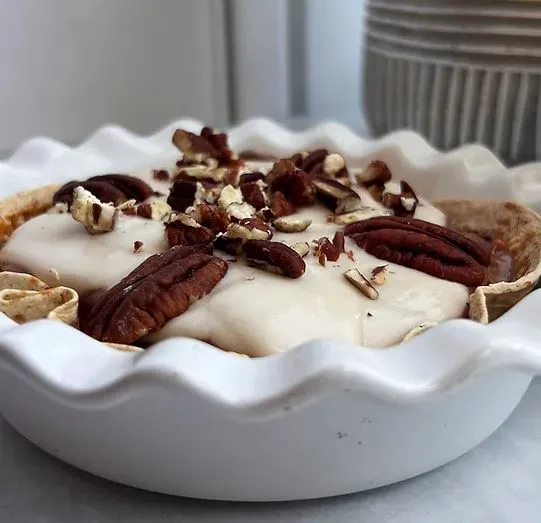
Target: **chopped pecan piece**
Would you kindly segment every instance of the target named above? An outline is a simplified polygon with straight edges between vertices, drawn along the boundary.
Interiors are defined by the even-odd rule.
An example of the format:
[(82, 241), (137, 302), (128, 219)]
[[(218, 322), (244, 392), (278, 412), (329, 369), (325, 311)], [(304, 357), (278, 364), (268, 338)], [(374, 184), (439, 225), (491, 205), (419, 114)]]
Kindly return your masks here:
[(227, 212), (232, 219), (237, 220), (250, 219), (254, 217), (256, 212), (255, 208), (245, 201), (241, 203), (233, 203), (227, 207)]
[(214, 248), (221, 251), (225, 252), (234, 256), (241, 256), (243, 253), (243, 245), (245, 240), (241, 238), (231, 238), (223, 234), (219, 234), (215, 239), (213, 243)]
[(211, 229), (214, 233), (225, 232), (231, 222), (229, 215), (224, 211), (220, 210), (216, 205), (206, 203), (202, 203), (197, 205), (193, 214), (194, 219), (203, 226)]
[(311, 219), (302, 218), (286, 217), (279, 217), (274, 222), (274, 227), (280, 232), (288, 233), (303, 232), (311, 225), (312, 221)]
[(471, 287), (482, 285), (485, 281), (491, 253), (484, 245), (455, 231), (418, 219), (393, 216), (395, 217), (377, 217), (347, 225), (344, 233), (350, 237), (362, 248), (375, 257), (424, 272), (435, 277), (459, 283)]
[(305, 257), (310, 251), (310, 247), (308, 243), (306, 242), (297, 242), (293, 244), (292, 243), (291, 248), (294, 250), (302, 257)]
[(392, 178), (392, 174), (389, 168), (385, 162), (378, 160), (370, 162), (366, 169), (359, 173), (355, 177), (358, 184), (368, 187), (371, 185), (378, 185), (388, 183)]
[(382, 198), (382, 202), (384, 206), (392, 210), (395, 216), (407, 216), (412, 217), (415, 213), (416, 208), (419, 201), (415, 193), (409, 184), (402, 180), (400, 183), (400, 194), (387, 193), (383, 193)]
[(212, 230), (199, 224), (193, 219), (186, 215), (179, 215), (172, 221), (165, 223), (166, 235), (168, 243), (170, 247), (177, 245), (202, 245), (211, 243), (214, 239), (215, 235)]
[(198, 184), (195, 180), (183, 179), (176, 179), (170, 189), (169, 195), (166, 202), (176, 211), (183, 212), (196, 201), (196, 196), (198, 189)]
[(135, 240), (133, 246), (133, 250), (134, 254), (136, 254), (142, 251), (144, 246), (144, 243), (141, 241)]
[(358, 210), (361, 206), (361, 198), (354, 190), (333, 179), (319, 176), (313, 178), (313, 183), (316, 189), (318, 198), (330, 209), (336, 214), (346, 214)]
[(173, 143), (184, 155), (184, 159), (196, 163), (200, 163), (211, 158), (217, 160), (219, 165), (224, 165), (228, 164), (233, 160), (235, 160), (234, 156), (227, 143), (227, 135), (224, 133), (214, 133), (210, 127), (204, 127), (199, 135), (180, 129), (176, 130), (172, 138)]
[(172, 209), (168, 204), (161, 200), (155, 200), (149, 203), (148, 202), (139, 204), (136, 208), (136, 214), (140, 217), (157, 221), (161, 221), (168, 217), (171, 213)]
[(316, 241), (316, 251), (315, 253), (321, 265), (325, 266), (327, 260), (332, 261), (337, 261), (341, 254), (345, 252), (345, 241), (343, 232), (337, 231), (334, 236), (332, 242), (325, 236)]
[(153, 169), (152, 174), (153, 178), (159, 181), (169, 181), (170, 177), (169, 173), (167, 170), (163, 169)]
[(278, 242), (267, 241), (263, 240), (247, 240), (243, 246), (243, 251), (248, 261), (253, 265), (268, 271), (284, 275), (294, 279), (298, 278), (304, 274), (306, 266), (301, 256), (295, 250), (288, 246)]
[(254, 172), (246, 172), (240, 175), (239, 182), (239, 183), (242, 187), (243, 184), (260, 181), (263, 181), (265, 177), (263, 173), (256, 171)]
[(381, 265), (383, 266), (378, 266), (371, 270), (371, 274), (370, 281), (377, 285), (383, 285), (387, 280), (388, 275), (390, 271), (388, 265)]
[(277, 158), (275, 156), (267, 153), (261, 153), (256, 151), (250, 150), (246, 150), (239, 153), (239, 159), (246, 161), (262, 161), (260, 162), (269, 161), (273, 161)]
[(241, 219), (240, 222), (230, 224), (225, 234), (228, 239), (241, 239), (245, 241), (250, 239), (269, 240), (272, 236), (272, 232), (268, 225), (265, 222), (258, 218)]
[(124, 344), (131, 344), (149, 333), (158, 331), (169, 320), (182, 314), (196, 301), (208, 294), (225, 275), (227, 271), (227, 262), (208, 254), (208, 248), (199, 248), (178, 246), (148, 258), (126, 277), (100, 297), (88, 313), (80, 318), (82, 331), (101, 341)]
[(354, 268), (349, 270), (344, 273), (345, 278), (355, 287), (359, 290), (366, 296), (372, 300), (375, 300), (379, 298), (379, 292), (375, 289), (371, 283), (359, 270)]
[(261, 209), (267, 205), (267, 198), (264, 190), (261, 184), (256, 181), (249, 182), (243, 182), (239, 186), (245, 201), (251, 205), (257, 210)]
[(310, 175), (303, 171), (295, 167), (293, 163), (288, 160), (280, 160), (274, 164), (272, 169), (267, 176), (269, 187), (269, 192), (272, 194), (278, 192), (282, 193), (287, 201), (295, 206), (312, 205), (315, 201), (315, 190)]
[(286, 199), (284, 195), (280, 192), (276, 192), (271, 195), (270, 208), (272, 212), (274, 217), (278, 218), (283, 216), (287, 216), (296, 213), (296, 207)]
[(73, 192), (76, 187), (80, 186), (91, 193), (103, 203), (111, 203), (116, 206), (128, 200), (134, 199), (137, 203), (146, 199), (153, 194), (153, 189), (141, 179), (127, 175), (121, 174), (106, 174), (92, 177), (85, 181), (75, 181), (69, 182), (62, 186), (53, 196), (53, 204), (62, 203), (66, 203), (70, 208), (73, 201)]
[(102, 202), (91, 193), (79, 185), (73, 192), (73, 200), (71, 206), (71, 212), (73, 219), (82, 224), (90, 234), (99, 234), (109, 232), (113, 230), (117, 217), (118, 213), (115, 207), (111, 203), (105, 204)]
[(220, 209), (226, 211), (230, 205), (236, 203), (241, 204), (243, 201), (243, 196), (241, 191), (231, 185), (226, 185), (222, 190), (217, 202)]

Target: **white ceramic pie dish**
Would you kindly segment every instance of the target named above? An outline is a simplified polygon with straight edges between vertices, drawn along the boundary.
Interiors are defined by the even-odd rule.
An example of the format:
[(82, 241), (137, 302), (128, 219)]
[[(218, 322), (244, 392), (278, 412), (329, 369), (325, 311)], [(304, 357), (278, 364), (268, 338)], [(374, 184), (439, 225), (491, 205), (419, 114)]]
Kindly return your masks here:
[[(389, 349), (361, 349), (328, 340), (312, 341), (288, 353), (252, 360), (238, 358), (198, 341), (177, 338), (160, 342), (149, 352), (134, 353), (115, 351), (63, 324), (43, 320), (19, 326), (0, 316), (0, 413), (29, 440), (68, 463), (111, 480), (159, 492), (203, 498), (237, 500), (275, 500), (313, 498), (363, 490), (405, 479), (440, 466), (468, 451), (495, 431), (517, 405), (534, 375), (541, 373), (538, 312), (541, 306), (541, 293), (537, 290), (488, 327), (465, 320), (449, 321), (406, 343)], [(229, 132), (233, 149), (252, 149), (284, 155), (324, 145), (340, 151), (352, 162), (381, 158), (426, 197), (504, 197), (532, 205), (541, 203), (541, 166), (534, 164), (507, 170), (487, 149), (471, 145), (443, 155), (412, 132), (398, 132), (375, 142), (363, 140), (339, 124), (327, 124), (297, 135), (265, 120), (254, 120)], [(118, 171), (158, 162), (176, 155), (169, 141), (174, 127), (198, 130), (199, 122), (181, 120), (145, 139), (113, 126), (102, 129), (75, 150), (43, 138), (27, 142), (0, 169), (0, 197), (35, 186), (113, 170)]]

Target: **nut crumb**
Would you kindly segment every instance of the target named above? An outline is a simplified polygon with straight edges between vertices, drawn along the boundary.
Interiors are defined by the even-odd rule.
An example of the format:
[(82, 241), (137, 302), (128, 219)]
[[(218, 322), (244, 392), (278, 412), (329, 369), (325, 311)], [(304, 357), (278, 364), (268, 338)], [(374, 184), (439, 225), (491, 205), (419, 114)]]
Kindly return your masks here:
[(53, 268), (49, 268), (47, 272), (56, 282), (60, 281), (60, 276), (57, 270)]
[(144, 244), (142, 241), (134, 241), (133, 247), (133, 251), (135, 254), (140, 252), (143, 250)]
[(311, 225), (312, 221), (311, 219), (307, 219), (290, 217), (278, 217), (274, 223), (274, 227), (280, 232), (288, 233), (303, 232)]
[(370, 281), (377, 285), (382, 285), (386, 282), (389, 272), (388, 264), (386, 265), (378, 266), (373, 269), (372, 268)]
[(291, 248), (294, 250), (302, 257), (306, 256), (309, 252), (310, 251), (310, 247), (308, 243), (306, 242), (298, 242), (291, 245)]
[(345, 278), (354, 286), (370, 299), (373, 300), (377, 300), (379, 297), (379, 293), (373, 286), (369, 280), (362, 275), (358, 269), (350, 269), (344, 273)]
[(248, 276), (247, 275), (245, 279), (248, 281), (253, 281), (255, 280), (255, 276), (251, 275)]
[(367, 317), (373, 317), (373, 314), (371, 312), (367, 312)]

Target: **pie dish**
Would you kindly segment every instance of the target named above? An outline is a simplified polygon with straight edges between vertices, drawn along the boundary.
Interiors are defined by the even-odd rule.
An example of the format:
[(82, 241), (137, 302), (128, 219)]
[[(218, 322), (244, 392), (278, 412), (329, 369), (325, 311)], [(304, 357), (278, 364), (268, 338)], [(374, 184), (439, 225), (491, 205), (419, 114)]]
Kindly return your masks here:
[[(100, 172), (159, 172), (179, 158), (170, 141), (175, 128), (198, 132), (202, 125), (185, 120), (144, 139), (115, 128), (101, 130), (78, 149), (55, 155), (60, 145), (44, 141), (26, 145), (2, 169), (11, 170), (13, 180), (42, 187), (4, 200), (0, 230), (6, 239), (2, 260), (31, 267), (32, 276), (4, 272), (0, 306), (12, 306), (22, 294), (31, 310), (46, 297), (50, 312), (115, 346), (115, 350), (58, 321), (41, 320), (17, 326), (4, 317), (5, 330), (0, 335), (0, 410), (16, 428), (47, 451), (91, 472), (125, 483), (174, 494), (223, 499), (295, 499), (344, 493), (390, 483), (434, 468), (469, 450), (499, 426), (516, 405), (541, 363), (535, 344), (537, 293), (522, 299), (536, 284), (540, 271), (539, 216), (511, 200), (521, 202), (525, 170), (507, 170), (486, 150), (473, 146), (444, 155), (431, 149), (418, 135), (400, 132), (372, 144), (333, 123), (298, 135), (261, 120), (249, 122), (230, 132), (232, 148), (286, 158), (299, 151), (327, 148), (359, 168), (359, 177), (373, 161), (383, 162), (405, 182), (378, 195), (381, 215), (345, 225), (346, 242), (335, 257), (336, 238), (326, 229), (350, 213), (362, 210), (339, 198), (329, 203), (325, 188), (316, 187), (317, 197), (333, 210), (331, 222), (302, 212), (287, 220), (272, 219), (276, 241), (294, 250), (312, 226), (316, 242), (299, 264), (280, 265), (283, 254), (261, 256), (250, 247), (270, 239), (244, 238), (241, 250), (219, 256), (189, 252), (208, 267), (244, 278), (249, 269), (262, 284), (243, 310), (247, 324), (226, 342), (224, 336), (235, 325), (234, 304), (219, 303), (220, 286), (251, 288), (223, 275), (185, 315), (211, 304), (212, 316), (229, 326), (208, 336), (193, 327), (209, 321), (197, 311), (183, 327), (151, 329), (136, 338), (108, 334), (127, 330), (98, 323), (100, 310), (109, 308), (108, 317), (123, 309), (122, 300), (92, 308), (91, 321), (73, 317), (74, 286), (81, 295), (99, 283), (113, 288), (131, 269), (116, 255), (112, 269), (87, 249), (85, 227), (101, 227), (110, 209), (99, 199), (100, 215), (90, 224), (88, 211), (77, 221), (78, 203), (88, 197), (83, 181)], [(184, 248), (185, 228), (136, 215), (149, 201), (136, 202), (133, 210), (115, 218), (113, 230), (98, 235), (104, 244), (124, 233), (133, 269), (153, 263), (155, 230), (174, 252)], [(311, 333), (323, 321), (315, 314), (321, 305), (316, 288), (334, 306), (346, 300), (377, 327), (361, 329), (365, 346), (390, 348), (361, 349), (356, 336), (335, 336), (352, 322), (334, 318), (335, 330)], [(308, 320), (301, 313), (281, 319), (276, 303), (264, 301), (264, 290), (282, 286), (281, 304), (293, 281), (316, 280), (314, 305), (301, 301), (316, 318), (308, 333), (301, 328)], [(71, 214), (45, 214), (59, 188), (77, 172), (80, 182), (71, 187)], [(463, 255), (486, 246), (479, 236), (500, 242), (502, 254), (494, 265), (508, 275), (487, 280), (495, 267), (476, 251), (473, 262)], [(405, 294), (426, 297), (416, 316), (383, 314)], [(271, 309), (283, 336), (258, 336), (265, 324), (254, 323), (261, 311)], [(227, 350), (255, 356), (287, 351), (261, 360), (236, 358), (197, 340), (173, 338), (192, 334)], [(404, 230), (415, 235), (414, 256), (396, 257), (395, 230), (402, 250)], [(442, 323), (417, 336), (424, 324), (461, 316), (467, 301), (473, 322), (462, 319)], [(132, 220), (140, 236), (145, 226), (153, 232), (136, 242), (124, 224)], [(423, 239), (422, 266), (418, 264), (419, 234), (429, 235), (431, 248)], [(144, 351), (131, 343), (146, 347), (164, 331), (163, 341)], [(285, 232), (299, 226), (307, 217), (313, 221), (304, 231)], [(377, 258), (359, 259), (361, 249), (377, 254)], [(362, 265), (352, 283), (343, 275)], [(281, 272), (281, 277), (261, 271), (261, 264)], [(370, 201), (371, 187), (365, 187), (360, 199)], [(146, 209), (150, 214), (162, 208), (158, 203)], [(117, 296), (132, 292), (128, 282)], [(475, 405), (477, 423), (468, 423)], [(442, 254), (442, 244), (458, 248)], [(432, 289), (442, 287), (438, 302)], [(416, 207), (429, 215), (415, 216)], [(438, 226), (445, 213), (447, 227)], [(245, 225), (239, 216), (233, 225)], [(378, 241), (370, 243), (376, 228)], [(439, 265), (434, 269), (434, 248)]]

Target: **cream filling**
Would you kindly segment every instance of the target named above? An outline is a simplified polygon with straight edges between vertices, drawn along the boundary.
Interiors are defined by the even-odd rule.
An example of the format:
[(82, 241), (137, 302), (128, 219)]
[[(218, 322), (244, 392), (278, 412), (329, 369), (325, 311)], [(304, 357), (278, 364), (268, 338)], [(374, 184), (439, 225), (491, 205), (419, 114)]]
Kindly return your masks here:
[[(399, 342), (408, 331), (424, 322), (439, 322), (462, 315), (468, 299), (468, 289), (462, 285), (438, 279), (417, 271), (389, 263), (390, 273), (385, 284), (376, 287), (379, 292), (379, 300), (371, 300), (350, 284), (342, 274), (354, 266), (369, 278), (373, 268), (387, 263), (372, 257), (346, 238), (346, 250), (353, 250), (354, 261), (342, 254), (338, 261), (321, 266), (312, 251), (305, 257), (306, 272), (301, 278), (294, 280), (250, 267), (241, 259), (230, 263), (227, 275), (208, 296), (193, 304), (186, 313), (169, 321), (160, 331), (147, 338), (153, 342), (175, 336), (191, 337), (207, 341), (223, 349), (251, 355), (264, 355), (287, 350), (307, 341), (318, 338), (330, 338), (368, 347), (384, 347)], [(68, 214), (45, 214), (30, 220), (16, 230), (2, 250), (1, 258), (24, 265), (36, 276), (51, 285), (64, 285), (81, 291), (112, 286), (134, 269), (146, 258), (167, 248), (163, 223), (130, 216), (119, 216), (113, 232), (92, 236)], [(296, 242), (311, 242), (323, 236), (331, 238), (339, 227), (327, 221), (329, 210), (317, 205), (300, 211), (297, 216), (312, 219), (312, 225), (302, 233), (275, 233), (273, 239), (290, 245)], [(415, 213), (415, 217), (443, 225), (445, 221), (443, 214), (423, 201)], [(359, 189), (364, 205), (379, 208), (364, 189)], [(134, 241), (144, 242), (142, 250), (134, 254)], [(397, 191), (397, 184), (390, 183), (387, 190)], [(231, 260), (229, 255), (217, 252), (218, 256)]]

